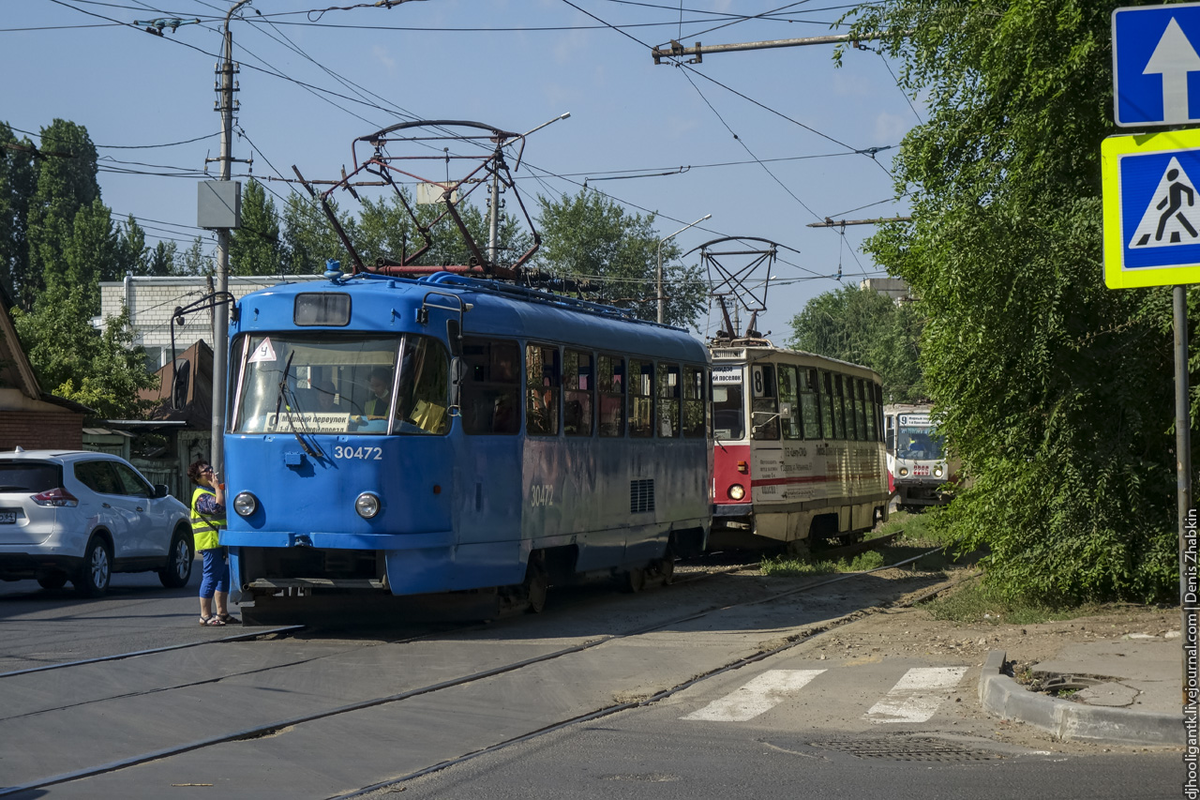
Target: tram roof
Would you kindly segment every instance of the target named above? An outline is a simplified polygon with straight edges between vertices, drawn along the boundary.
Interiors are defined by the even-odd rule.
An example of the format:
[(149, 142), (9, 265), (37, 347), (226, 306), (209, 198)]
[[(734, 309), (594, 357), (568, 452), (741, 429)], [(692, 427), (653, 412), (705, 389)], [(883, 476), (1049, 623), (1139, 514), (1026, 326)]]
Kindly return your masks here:
[[(438, 294), (460, 296), (471, 308), (464, 316), (463, 335), (521, 338), (633, 354), (640, 354), (698, 362), (708, 362), (706, 345), (683, 329), (637, 319), (625, 310), (529, 289), (444, 272), (418, 279), (369, 275), (332, 281), (283, 284), (255, 292), (240, 300), (243, 311), (253, 308), (259, 313), (243, 315), (237, 327), (242, 331), (292, 329), (300, 330), (405, 332), (424, 333), (425, 327), (416, 321), (416, 312), (427, 299), (444, 313), (449, 304), (438, 302)], [(292, 305), (297, 294), (316, 292), (345, 293), (352, 297), (352, 323), (346, 327), (322, 326), (298, 328), (292, 324)], [(270, 308), (277, 301), (286, 308)]]

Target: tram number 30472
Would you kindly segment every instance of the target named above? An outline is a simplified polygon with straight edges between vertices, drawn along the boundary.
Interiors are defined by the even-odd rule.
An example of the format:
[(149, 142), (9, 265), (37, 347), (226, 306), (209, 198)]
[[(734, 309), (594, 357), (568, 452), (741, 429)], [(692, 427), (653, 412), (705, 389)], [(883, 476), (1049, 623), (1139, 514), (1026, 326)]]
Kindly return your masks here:
[(382, 460), (382, 448), (370, 446), (366, 447), (335, 446), (333, 449), (333, 458), (339, 459)]
[(549, 506), (553, 505), (554, 486), (550, 484), (535, 484), (531, 486), (530, 503), (532, 507)]

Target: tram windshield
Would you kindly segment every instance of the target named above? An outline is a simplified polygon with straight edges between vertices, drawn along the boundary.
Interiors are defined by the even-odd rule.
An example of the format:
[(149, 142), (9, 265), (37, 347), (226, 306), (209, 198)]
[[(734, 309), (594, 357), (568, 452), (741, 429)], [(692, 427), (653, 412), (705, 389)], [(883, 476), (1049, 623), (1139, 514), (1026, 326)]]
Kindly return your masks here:
[(726, 384), (712, 386), (713, 396), (714, 438), (722, 440), (739, 440), (745, 436), (745, 416), (743, 400), (743, 390), (741, 384)]
[(902, 426), (898, 428), (897, 454), (898, 458), (917, 460), (939, 460), (943, 458), (944, 442), (931, 428)]
[(232, 430), (241, 433), (291, 432), (330, 434), (442, 434), (448, 429), (448, 353), (438, 341), (425, 336), (340, 336), (276, 333), (241, 337), (234, 345), (234, 363), (240, 365), (233, 378), (236, 390)]

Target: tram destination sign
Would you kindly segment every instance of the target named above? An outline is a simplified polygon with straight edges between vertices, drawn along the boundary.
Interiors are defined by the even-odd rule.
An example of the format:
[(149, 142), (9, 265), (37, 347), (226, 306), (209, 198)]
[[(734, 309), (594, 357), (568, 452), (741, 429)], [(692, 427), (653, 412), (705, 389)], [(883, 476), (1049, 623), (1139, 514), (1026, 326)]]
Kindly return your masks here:
[(1193, 129), (1142, 135), (1108, 136), (1101, 145), (1103, 202), (1104, 276), (1106, 284), (1111, 289), (1190, 284), (1200, 281), (1200, 131)]

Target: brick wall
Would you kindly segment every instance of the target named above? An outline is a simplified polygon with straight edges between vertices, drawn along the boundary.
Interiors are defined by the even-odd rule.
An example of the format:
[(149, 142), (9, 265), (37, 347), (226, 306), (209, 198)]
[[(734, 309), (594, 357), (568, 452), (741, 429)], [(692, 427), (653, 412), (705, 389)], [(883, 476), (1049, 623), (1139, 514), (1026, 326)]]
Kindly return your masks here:
[(73, 413), (47, 413), (0, 411), (0, 451), (11, 451), (18, 445), (26, 450), (41, 449), (82, 449), (82, 435), (83, 415)]

